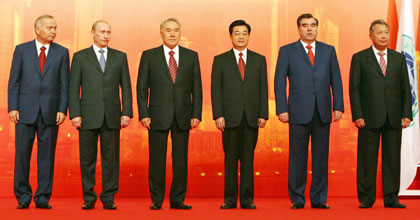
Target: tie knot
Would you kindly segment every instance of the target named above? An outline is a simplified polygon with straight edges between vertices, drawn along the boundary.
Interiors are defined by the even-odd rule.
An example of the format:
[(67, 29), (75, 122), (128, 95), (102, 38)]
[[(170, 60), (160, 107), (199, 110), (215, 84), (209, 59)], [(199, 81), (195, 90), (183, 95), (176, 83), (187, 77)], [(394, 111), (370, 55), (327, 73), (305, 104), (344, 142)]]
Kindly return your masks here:
[(42, 50), (40, 51), (45, 51), (46, 49), (45, 45), (44, 47), (43, 45), (40, 49)]
[(241, 51), (239, 54), (240, 57), (244, 55), (243, 54)]
[(312, 47), (311, 45), (307, 45), (306, 47), (309, 51), (310, 49), (311, 51)]
[(169, 54), (171, 56), (172, 56), (176, 53), (174, 51), (170, 51)]
[(377, 54), (382, 57), (383, 56), (386, 54), (382, 52), (378, 52)]
[(105, 52), (102, 48), (100, 51), (99, 49), (99, 53), (103, 54)]

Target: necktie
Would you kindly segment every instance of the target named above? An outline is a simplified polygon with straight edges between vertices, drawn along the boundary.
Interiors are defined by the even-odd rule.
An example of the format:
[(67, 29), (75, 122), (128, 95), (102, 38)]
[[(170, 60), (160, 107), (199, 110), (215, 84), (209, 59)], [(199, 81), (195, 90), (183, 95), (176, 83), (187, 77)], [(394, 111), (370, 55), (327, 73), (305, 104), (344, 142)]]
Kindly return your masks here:
[(100, 66), (103, 73), (104, 73), (106, 61), (105, 60), (104, 53), (105, 51), (101, 49), (101, 50), (98, 51), (101, 53), (100, 60)]
[(40, 68), (41, 72), (41, 77), (43, 73), (46, 60), (46, 57), (45, 52), (46, 48), (43, 46), (40, 48), (41, 50), (39, 57)]
[(239, 53), (239, 62), (238, 60), (239, 72), (240, 70), (242, 80), (244, 80), (245, 68), (245, 63), (242, 57), (244, 55), (241, 53)]
[(380, 66), (382, 71), (385, 77), (386, 74), (386, 71), (387, 65), (386, 65), (384, 57), (385, 53), (380, 52), (376, 53), (380, 56)]
[(308, 45), (306, 47), (308, 50), (308, 56), (312, 64), (313, 67), (314, 65), (315, 58), (314, 55), (312, 51), (312, 46)]
[(175, 52), (174, 51), (170, 51), (169, 54), (170, 55), (169, 62), (169, 70), (173, 83), (175, 83), (177, 74), (177, 64), (173, 55), (174, 55)]

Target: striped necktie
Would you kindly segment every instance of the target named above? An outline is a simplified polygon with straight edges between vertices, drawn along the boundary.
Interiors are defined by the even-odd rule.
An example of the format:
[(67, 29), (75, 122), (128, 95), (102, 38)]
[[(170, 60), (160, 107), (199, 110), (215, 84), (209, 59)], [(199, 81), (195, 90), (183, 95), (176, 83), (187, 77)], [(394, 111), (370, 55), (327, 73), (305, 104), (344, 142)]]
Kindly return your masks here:
[(387, 55), (384, 53), (380, 52), (376, 53), (380, 56), (380, 61), (379, 63), (384, 76), (386, 75), (386, 71), (387, 67), (384, 57), (384, 55)]
[(175, 52), (174, 51), (170, 51), (169, 54), (170, 55), (169, 62), (169, 70), (173, 83), (175, 83), (177, 74), (177, 64), (173, 55), (174, 55)]

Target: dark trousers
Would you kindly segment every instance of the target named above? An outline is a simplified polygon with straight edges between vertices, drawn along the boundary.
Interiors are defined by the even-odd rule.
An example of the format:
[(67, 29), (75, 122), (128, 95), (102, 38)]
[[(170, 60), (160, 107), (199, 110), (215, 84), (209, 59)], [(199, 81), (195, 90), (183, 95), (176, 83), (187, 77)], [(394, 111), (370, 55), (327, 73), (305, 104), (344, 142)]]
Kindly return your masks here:
[(172, 147), (172, 156), (173, 178), (169, 196), (170, 202), (183, 202), (185, 198), (187, 190), (187, 180), (188, 158), (188, 148), (189, 130), (184, 130), (180, 129), (174, 116), (174, 120), (169, 130), (149, 130), (149, 187), (152, 203), (160, 204), (163, 202), (165, 194), (166, 166), (167, 144), (169, 131), (171, 131)]
[(225, 155), (225, 159), (224, 163), (225, 167), (225, 173), (224, 204), (231, 204), (236, 205), (238, 196), (238, 160), (240, 163), (240, 191), (239, 195), (241, 204), (250, 204), (254, 203), (254, 171), (253, 167), (254, 161), (254, 152), (258, 138), (258, 128), (253, 128), (248, 125), (245, 113), (239, 126), (232, 128), (225, 128), (222, 134), (223, 142), (223, 148)]
[(400, 165), (401, 143), (402, 128), (393, 128), (387, 119), (384, 125), (380, 128), (370, 129), (364, 128), (358, 129), (358, 143), (357, 166), (357, 186), (359, 202), (363, 202), (370, 205), (373, 205), (376, 199), (376, 180), (378, 156), (380, 137), (382, 134), (382, 172), (383, 192), (384, 204), (391, 204), (398, 201), (398, 194), (400, 186)]
[(306, 124), (289, 124), (289, 159), (288, 182), (288, 189), (290, 198), (292, 203), (298, 202), (304, 204), (305, 204), (305, 196), (304, 192), (306, 187), (307, 179), (307, 172), (308, 150), (309, 140), (311, 137), (312, 167), (312, 181), (310, 191), (310, 196), (311, 204), (321, 203), (325, 203), (327, 199), (328, 187), (328, 163), (329, 145), (330, 123), (323, 123), (320, 118), (317, 107), (315, 107), (314, 115), (310, 123)]
[(52, 192), (55, 153), (58, 131), (58, 125), (46, 125), (40, 111), (34, 124), (23, 124), (19, 123), (16, 125), (15, 146), (16, 146), (15, 159), (14, 186), (14, 192), (18, 202), (30, 203), (32, 199), (32, 190), (29, 182), (30, 162), (33, 145), (36, 133), (37, 136), (38, 151), (37, 155), (38, 175), (38, 187), (35, 193), (34, 200), (35, 203), (48, 203), (50, 199)]
[(107, 126), (105, 118), (103, 124), (100, 129), (83, 130), (79, 130), (80, 161), (83, 193), (83, 198), (85, 202), (96, 202), (97, 198), (97, 195), (94, 190), (95, 182), (95, 172), (97, 159), (98, 139), (98, 134), (100, 137), (100, 148), (102, 167), (102, 191), (100, 195), (100, 200), (104, 203), (114, 201), (114, 194), (118, 193), (119, 183), (119, 156), (120, 130), (116, 129), (111, 129)]

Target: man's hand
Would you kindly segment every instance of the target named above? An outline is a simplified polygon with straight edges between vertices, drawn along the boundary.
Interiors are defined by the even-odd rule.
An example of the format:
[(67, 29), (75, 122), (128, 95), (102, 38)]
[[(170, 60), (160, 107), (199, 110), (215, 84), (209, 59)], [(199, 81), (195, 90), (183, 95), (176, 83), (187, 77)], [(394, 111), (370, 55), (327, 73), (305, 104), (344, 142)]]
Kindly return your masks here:
[(19, 120), (19, 111), (15, 110), (13, 110), (9, 112), (9, 119), (15, 124), (17, 124)]
[(363, 118), (355, 120), (355, 122), (354, 122), (356, 127), (361, 128), (363, 128), (365, 126), (365, 122)]
[(64, 121), (66, 117), (66, 116), (65, 114), (61, 112), (57, 112), (56, 121), (56, 125), (61, 125)]
[(128, 116), (121, 116), (121, 127), (123, 128), (127, 127), (130, 123), (130, 117)]
[(289, 121), (289, 117), (288, 112), (284, 112), (286, 113), (282, 113), (278, 115), (278, 119), (282, 122), (284, 123), (288, 123)]
[(216, 119), (215, 122), (217, 128), (223, 132), (224, 130), (225, 125), (225, 121), (224, 117), (220, 117)]
[(258, 118), (258, 125), (260, 128), (264, 128), (266, 124), (266, 119), (262, 118)]
[(191, 121), (191, 128), (194, 128), (198, 126), (200, 122), (200, 120), (195, 118), (192, 118)]
[(411, 120), (407, 118), (402, 118), (401, 122), (402, 121), (401, 125), (402, 127), (403, 128), (407, 128), (410, 124)]
[(141, 122), (143, 126), (144, 127), (148, 129), (150, 129), (151, 119), (152, 118), (143, 118), (141, 121)]
[(336, 122), (340, 120), (342, 118), (343, 112), (339, 111), (334, 111), (334, 117), (333, 121)]
[(80, 117), (75, 117), (71, 119), (72, 123), (73, 126), (77, 128), (80, 128), (82, 123), (82, 118)]

